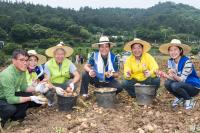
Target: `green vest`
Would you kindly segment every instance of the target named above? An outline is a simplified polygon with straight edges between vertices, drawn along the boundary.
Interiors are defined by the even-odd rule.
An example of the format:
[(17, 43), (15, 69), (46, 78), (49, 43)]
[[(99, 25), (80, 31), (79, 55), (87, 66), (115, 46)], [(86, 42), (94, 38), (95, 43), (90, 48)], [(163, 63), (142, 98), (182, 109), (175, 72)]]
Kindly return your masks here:
[(32, 85), (32, 81), (37, 79), (37, 73), (35, 72), (29, 73), (27, 69), (26, 74), (26, 78), (28, 85), (28, 86)]
[(54, 58), (53, 58), (51, 59), (47, 62), (47, 65), (50, 72), (50, 82), (53, 83), (62, 84), (66, 81), (70, 79), (70, 72), (69, 72), (71, 61), (67, 59), (64, 59), (64, 60), (61, 65), (59, 68), (59, 66), (56, 62)]

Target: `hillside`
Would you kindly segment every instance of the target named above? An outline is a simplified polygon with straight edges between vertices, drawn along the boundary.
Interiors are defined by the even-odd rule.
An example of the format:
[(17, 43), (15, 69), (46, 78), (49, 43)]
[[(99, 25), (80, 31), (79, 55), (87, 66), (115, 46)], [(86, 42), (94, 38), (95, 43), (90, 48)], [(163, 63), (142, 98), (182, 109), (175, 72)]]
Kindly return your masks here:
[(147, 9), (133, 9), (111, 8), (92, 9), (88, 7), (84, 7), (77, 11), (72, 9), (57, 8), (53, 8), (49, 6), (36, 5), (29, 3), (14, 3), (0, 0), (0, 40), (4, 41), (8, 44), (5, 53), (9, 55), (12, 50), (13, 49), (21, 47), (29, 49), (37, 46), (40, 49), (45, 49), (61, 41), (63, 41), (75, 47), (81, 47), (85, 46), (89, 47), (91, 43), (97, 42), (99, 35), (103, 34), (111, 36), (118, 36), (118, 38), (110, 38), (117, 43), (119, 48), (126, 42), (134, 38), (134, 36), (153, 42), (161, 43), (170, 41), (173, 38), (178, 38), (187, 43), (196, 43), (199, 41), (200, 33), (200, 10), (190, 6), (182, 4), (176, 4), (171, 2), (159, 3)]

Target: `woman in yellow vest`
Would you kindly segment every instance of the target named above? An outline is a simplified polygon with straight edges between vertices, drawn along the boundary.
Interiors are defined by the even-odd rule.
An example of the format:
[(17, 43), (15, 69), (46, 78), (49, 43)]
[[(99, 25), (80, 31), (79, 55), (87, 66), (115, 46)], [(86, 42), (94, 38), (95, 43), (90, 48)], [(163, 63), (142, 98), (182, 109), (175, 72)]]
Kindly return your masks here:
[[(70, 93), (74, 91), (77, 81), (78, 83), (80, 79), (80, 75), (76, 67), (67, 57), (71, 56), (73, 52), (73, 50), (72, 48), (68, 46), (64, 46), (64, 44), (65, 43), (61, 42), (59, 44), (46, 50), (45, 52), (47, 56), (52, 57), (45, 65), (44, 72), (50, 83), (57, 87), (55, 91), (61, 95), (65, 92), (62, 90), (65, 90)], [(72, 79), (70, 78), (73, 77)]]
[(150, 50), (151, 46), (149, 43), (143, 40), (137, 38), (127, 43), (124, 48), (125, 51), (129, 51), (133, 54), (129, 56), (126, 61), (124, 65), (124, 79), (122, 83), (123, 88), (128, 92), (131, 97), (135, 97), (135, 90), (134, 85), (137, 83), (149, 85), (156, 85), (157, 87), (158, 88), (160, 84), (160, 79), (156, 77), (156, 73), (158, 69), (158, 65), (153, 57), (148, 53), (146, 53)]
[(26, 72), (26, 78), (29, 86), (31, 85), (35, 85), (33, 84), (37, 85), (37, 82), (39, 78), (43, 75), (43, 68), (41, 68), (41, 65), (45, 63), (46, 61), (46, 57), (43, 55), (39, 54), (34, 50), (29, 50), (28, 53), (29, 56), (28, 60), (28, 64), (27, 68), (28, 70)]

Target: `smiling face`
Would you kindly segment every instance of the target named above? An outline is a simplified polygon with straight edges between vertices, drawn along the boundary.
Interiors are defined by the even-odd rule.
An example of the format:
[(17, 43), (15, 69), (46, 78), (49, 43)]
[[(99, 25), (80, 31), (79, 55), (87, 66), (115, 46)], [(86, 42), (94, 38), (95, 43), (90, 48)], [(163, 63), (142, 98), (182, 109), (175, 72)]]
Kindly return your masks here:
[(54, 57), (55, 59), (58, 64), (62, 63), (65, 58), (65, 51), (62, 49), (58, 49), (54, 51)]
[(180, 58), (181, 54), (181, 51), (179, 47), (175, 46), (170, 46), (172, 47), (169, 47), (168, 51), (171, 58), (176, 59)]
[(131, 48), (132, 52), (135, 57), (141, 57), (143, 52), (143, 48), (141, 44), (136, 44), (138, 43), (134, 44), (131, 46)]
[(14, 58), (13, 57), (12, 62), (19, 71), (26, 71), (27, 70), (27, 66), (28, 62), (27, 64), (28, 60), (28, 57), (20, 54), (16, 57), (18, 58)]
[(28, 62), (28, 68), (31, 69), (35, 69), (36, 65), (37, 67), (38, 62), (38, 58), (37, 57), (32, 55), (32, 56), (29, 57)]
[(107, 57), (110, 50), (110, 44), (106, 43), (104, 44), (100, 44), (99, 47), (99, 52), (101, 53), (102, 57)]

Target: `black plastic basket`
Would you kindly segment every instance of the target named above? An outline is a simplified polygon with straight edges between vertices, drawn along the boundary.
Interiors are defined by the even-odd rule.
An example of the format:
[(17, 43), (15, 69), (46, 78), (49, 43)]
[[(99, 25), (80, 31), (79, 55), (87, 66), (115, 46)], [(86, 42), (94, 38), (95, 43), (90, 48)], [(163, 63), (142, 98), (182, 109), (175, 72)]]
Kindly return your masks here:
[(77, 97), (78, 96), (63, 96), (57, 95), (57, 99), (58, 107), (59, 111), (68, 111), (66, 112), (71, 111), (72, 111), (74, 106), (76, 105)]
[(154, 85), (135, 85), (136, 100), (138, 105), (148, 105), (153, 103), (153, 99), (155, 98), (156, 90), (156, 86)]
[(96, 90), (94, 92), (96, 96), (96, 100), (99, 107), (100, 106), (106, 108), (113, 108), (115, 107), (116, 99), (116, 90), (118, 89), (114, 88), (113, 87), (113, 91), (107, 92), (100, 92)]

